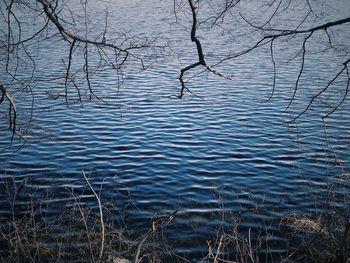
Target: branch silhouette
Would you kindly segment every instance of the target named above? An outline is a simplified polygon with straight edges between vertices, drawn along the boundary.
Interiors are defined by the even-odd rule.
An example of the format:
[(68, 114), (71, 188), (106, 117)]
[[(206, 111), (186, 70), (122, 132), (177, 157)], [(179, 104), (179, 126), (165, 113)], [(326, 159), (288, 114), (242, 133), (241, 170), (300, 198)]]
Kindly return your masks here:
[(180, 70), (180, 74), (179, 79), (181, 84), (181, 88), (179, 94), (179, 98), (183, 98), (184, 92), (186, 88), (185, 83), (183, 78), (185, 73), (186, 72), (196, 67), (201, 66), (205, 67), (208, 71), (213, 73), (214, 74), (227, 79), (230, 79), (230, 77), (226, 76), (212, 67), (207, 64), (204, 55), (202, 45), (200, 41), (197, 37), (196, 32), (198, 24), (198, 18), (197, 20), (198, 12), (198, 2), (195, 0), (188, 0), (192, 15), (191, 41), (195, 43), (197, 51), (198, 59), (198, 61), (185, 67)]

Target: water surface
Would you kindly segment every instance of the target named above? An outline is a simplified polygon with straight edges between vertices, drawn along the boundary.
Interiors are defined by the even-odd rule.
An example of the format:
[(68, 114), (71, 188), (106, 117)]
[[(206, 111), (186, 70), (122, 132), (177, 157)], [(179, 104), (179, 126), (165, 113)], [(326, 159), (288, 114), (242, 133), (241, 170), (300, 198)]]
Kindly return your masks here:
[[(161, 56), (146, 70), (141, 70), (138, 64), (128, 66), (122, 87), (118, 88), (115, 74), (111, 71), (98, 72), (93, 85), (105, 101), (84, 101), (83, 106), (73, 101), (68, 108), (62, 100), (51, 100), (50, 94), (58, 87), (56, 83), (40, 83), (32, 90), (35, 97), (31, 142), (15, 153), (17, 138), (11, 147), (6, 123), (1, 123), (1, 170), (4, 186), (11, 177), (19, 184), (24, 182), (31, 195), (44, 197), (48, 192), (53, 196), (46, 212), (54, 217), (63, 205), (74, 198), (67, 189), (73, 189), (82, 202), (91, 203), (94, 199), (92, 195), (86, 195), (86, 184), (81, 174), (81, 169), (87, 173), (94, 187), (101, 192), (102, 200), (114, 199), (122, 211), (123, 222), (139, 236), (150, 228), (150, 219), (158, 214), (170, 213), (177, 208), (181, 208), (174, 222), (167, 228), (167, 235), (176, 252), (193, 260), (202, 258), (207, 252), (207, 240), (214, 239), (221, 224), (229, 226), (232, 220), (222, 221), (221, 212), (230, 213), (232, 218), (240, 218), (241, 233), (267, 225), (273, 234), (277, 244), (273, 251), (277, 256), (285, 248), (283, 235), (279, 231), (279, 220), (290, 212), (317, 213), (314, 197), (322, 194), (331, 178), (349, 169), (349, 137), (350, 123), (349, 106), (346, 102), (326, 123), (326, 130), (321, 118), (329, 109), (327, 105), (336, 103), (344, 90), (344, 78), (336, 83), (329, 94), (316, 101), (314, 106), (295, 123), (286, 123), (302, 112), (312, 94), (323, 86), (342, 61), (342, 55), (335, 56), (332, 52), (311, 55), (306, 65), (301, 89), (291, 107), (286, 110), (299, 69), (297, 62), (285, 64), (287, 57), (300, 47), (281, 44), (277, 81), (276, 93), (269, 102), (263, 102), (270, 96), (273, 74), (268, 49), (263, 49), (220, 66), (220, 70), (233, 75), (232, 82), (209, 74), (203, 74), (192, 79), (187, 85), (195, 95), (187, 93), (182, 100), (176, 97), (180, 85), (177, 79), (180, 69), (195, 59), (194, 46), (188, 41), (189, 33), (188, 17), (183, 13), (178, 24), (174, 23), (171, 5), (154, 1), (135, 1), (110, 5), (110, 12), (119, 30), (131, 31), (140, 37), (157, 34), (160, 42), (170, 42), (176, 54)], [(59, 49), (37, 49), (34, 53), (39, 61), (38, 72), (44, 76), (57, 73), (60, 64)], [(232, 48), (239, 47), (235, 41), (228, 47), (226, 37), (218, 38), (214, 30), (203, 42), (208, 61), (213, 61)], [(1, 201), (0, 218), (7, 218), (10, 200), (5, 191), (0, 193)], [(24, 93), (18, 105), (30, 108), (31, 99)], [(309, 48), (322, 49), (325, 43), (314, 41)], [(339, 39), (347, 44), (350, 37), (345, 34)], [(15, 202), (24, 203), (29, 202), (25, 195)], [(93, 8), (99, 12), (99, 4), (91, 4)], [(23, 110), (24, 117), (30, 114)]]

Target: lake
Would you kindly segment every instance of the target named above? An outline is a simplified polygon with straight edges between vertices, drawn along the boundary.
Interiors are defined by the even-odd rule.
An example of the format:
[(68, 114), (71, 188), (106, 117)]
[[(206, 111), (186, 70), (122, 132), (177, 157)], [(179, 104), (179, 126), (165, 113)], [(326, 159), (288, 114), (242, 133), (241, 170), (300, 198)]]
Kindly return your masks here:
[[(345, 60), (341, 48), (347, 49), (350, 42), (349, 26), (330, 30), (339, 46), (338, 50), (324, 50), (328, 44), (325, 34), (317, 33), (307, 45), (308, 54), (298, 93), (290, 108), (286, 109), (294, 90), (295, 82), (300, 69), (300, 38), (296, 37), (286, 42), (276, 43), (277, 83), (274, 96), (267, 102), (272, 90), (273, 73), (269, 45), (246, 55), (219, 65), (217, 69), (233, 76), (230, 81), (208, 73), (197, 75), (202, 69), (186, 72), (187, 86), (192, 93), (186, 92), (182, 100), (177, 97), (180, 86), (178, 78), (180, 69), (196, 61), (196, 48), (190, 41), (191, 16), (186, 7), (180, 8), (176, 22), (171, 1), (145, 1), (133, 0), (108, 3), (110, 28), (107, 39), (117, 32), (125, 32), (140, 39), (147, 36), (153, 37), (155, 42), (172, 47), (153, 52), (145, 61), (147, 69), (143, 70), (138, 62), (131, 60), (123, 73), (123, 83), (119, 88), (117, 72), (109, 69), (97, 70), (92, 85), (103, 101), (83, 99), (83, 106), (75, 100), (77, 96), (73, 86), (69, 90), (71, 97), (68, 108), (63, 98), (53, 99), (62, 88), (62, 79), (46, 81), (51, 77), (64, 75), (62, 57), (67, 60), (69, 45), (55, 45), (55, 37), (30, 46), (29, 50), (35, 59), (37, 82), (33, 83), (34, 109), (26, 137), (29, 142), (21, 147), (23, 142), (16, 137), (12, 145), (8, 124), (3, 117), (0, 126), (1, 167), (0, 220), (11, 217), (11, 207), (15, 207), (19, 217), (26, 213), (25, 207), (33, 200), (42, 201), (45, 206), (42, 211), (49, 218), (56, 218), (69, 202), (79, 199), (84, 206), (96, 206), (95, 197), (87, 186), (81, 171), (85, 171), (93, 187), (101, 196), (102, 203), (115, 202), (110, 220), (115, 220), (119, 229), (127, 227), (129, 236), (136, 238), (147, 232), (152, 218), (180, 209), (164, 231), (171, 250), (194, 263), (208, 254), (207, 241), (216, 239), (222, 228), (230, 229), (234, 221), (239, 221), (239, 231), (243, 234), (263, 228), (273, 234), (271, 253), (278, 258), (286, 249), (285, 237), (280, 230), (280, 220), (290, 213), (316, 214), (322, 212), (323, 199), (335, 177), (350, 170), (350, 107), (347, 99), (342, 106), (323, 123), (322, 116), (341, 100), (346, 88), (346, 78), (340, 78), (329, 91), (315, 101), (313, 106), (295, 122), (288, 123), (306, 107), (312, 95), (323, 88), (334, 75)], [(208, 63), (214, 63), (227, 54), (250, 45), (259, 35), (246, 35), (251, 29), (241, 20), (232, 15), (224, 26), (231, 29), (230, 23), (234, 24), (232, 32), (203, 26), (199, 32)], [(350, 10), (345, 0), (330, 3), (317, 5), (315, 12), (325, 13), (325, 19), (346, 17)], [(27, 92), (20, 92), (16, 97), (21, 122), (29, 121), (32, 98)], [(102, 2), (90, 2), (89, 7), (92, 34), (96, 31), (104, 20)], [(248, 16), (255, 5), (252, 1), (251, 6), (242, 3), (240, 10)], [(4, 74), (4, 61), (0, 61), (3, 83), (8, 84), (10, 77)], [(25, 69), (18, 74), (26, 78), (31, 70)], [(74, 61), (73, 68), (78, 70), (81, 57)], [(18, 190), (15, 200), (11, 196), (15, 184)], [(93, 67), (98, 61), (94, 52), (91, 56)], [(213, 10), (209, 4), (202, 9)], [(7, 110), (2, 103), (1, 112)], [(289, 60), (298, 53), (297, 59)], [(28, 127), (23, 123), (23, 131)]]

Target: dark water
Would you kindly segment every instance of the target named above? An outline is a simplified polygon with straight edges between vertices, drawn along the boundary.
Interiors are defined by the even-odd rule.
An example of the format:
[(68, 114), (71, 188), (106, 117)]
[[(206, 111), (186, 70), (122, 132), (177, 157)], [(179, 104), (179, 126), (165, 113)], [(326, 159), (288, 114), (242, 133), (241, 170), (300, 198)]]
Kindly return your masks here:
[[(80, 170), (87, 172), (96, 191), (101, 189), (102, 200), (114, 199), (123, 213), (123, 219), (128, 228), (135, 230), (135, 236), (145, 233), (150, 226), (150, 220), (154, 215), (168, 213), (181, 208), (174, 223), (167, 227), (167, 235), (176, 252), (191, 259), (204, 257), (208, 251), (206, 241), (215, 238), (220, 225), (230, 226), (231, 219), (222, 221), (221, 213), (226, 212), (240, 218), (241, 233), (267, 225), (276, 243), (273, 252), (278, 255), (285, 248), (283, 235), (279, 233), (279, 220), (289, 212), (310, 213), (320, 211), (314, 202), (327, 188), (327, 184), (332, 177), (349, 170), (350, 118), (348, 100), (323, 124), (321, 117), (331, 109), (330, 105), (336, 105), (345, 88), (346, 78), (340, 78), (330, 91), (315, 102), (314, 106), (295, 123), (286, 123), (301, 112), (307, 104), (311, 95), (321, 89), (334, 74), (344, 59), (344, 54), (331, 51), (320, 52), (327, 44), (324, 35), (318, 34), (310, 45), (311, 54), (306, 64), (301, 87), (292, 106), (286, 110), (300, 66), (300, 60), (284, 63), (301, 48), (297, 38), (276, 48), (278, 68), (276, 93), (270, 102), (264, 102), (270, 95), (273, 75), (268, 47), (220, 66), (220, 70), (233, 74), (232, 82), (207, 74), (194, 77), (187, 85), (197, 96), (187, 93), (182, 100), (176, 97), (179, 87), (178, 77), (179, 69), (195, 59), (194, 46), (189, 43), (188, 13), (181, 14), (179, 23), (175, 25), (171, 4), (148, 1), (132, 1), (109, 7), (118, 27), (112, 30), (128, 30), (140, 37), (156, 32), (160, 42), (169, 41), (177, 54), (159, 56), (146, 72), (136, 64), (128, 66), (121, 89), (117, 88), (115, 75), (112, 71), (98, 72), (93, 84), (106, 102), (84, 101), (83, 107), (73, 101), (68, 108), (62, 100), (52, 100), (49, 94), (60, 86), (54, 82), (42, 82), (34, 87), (35, 106), (29, 139), (31, 143), (24, 146), (17, 152), (17, 140), (11, 148), (9, 144), (10, 135), (6, 129), (6, 123), (1, 123), (1, 170), (4, 185), (12, 178), (19, 184), (24, 184), (31, 195), (40, 197), (48, 194), (54, 196), (46, 212), (53, 216), (60, 213), (59, 208), (74, 198), (67, 189), (75, 189), (75, 195), (88, 204), (95, 198), (86, 192), (86, 185)], [(211, 34), (202, 40), (208, 61), (214, 61), (230, 49), (238, 48), (245, 43), (225, 36), (220, 39), (218, 31), (210, 30)], [(39, 61), (37, 71), (43, 76), (60, 73), (61, 61), (60, 54), (65, 47), (45, 50), (34, 47), (32, 51)], [(10, 199), (4, 190), (1, 194), (0, 218), (7, 218)], [(349, 34), (341, 34), (341, 30), (332, 32), (339, 43), (349, 43)], [(29, 110), (31, 98), (23, 93), (18, 104)], [(334, 1), (334, 10), (323, 8), (340, 16), (339, 9), (345, 11), (341, 2)], [(22, 119), (28, 118), (30, 112), (23, 110)], [(25, 194), (17, 203), (27, 203)], [(96, 3), (95, 12), (101, 11)]]

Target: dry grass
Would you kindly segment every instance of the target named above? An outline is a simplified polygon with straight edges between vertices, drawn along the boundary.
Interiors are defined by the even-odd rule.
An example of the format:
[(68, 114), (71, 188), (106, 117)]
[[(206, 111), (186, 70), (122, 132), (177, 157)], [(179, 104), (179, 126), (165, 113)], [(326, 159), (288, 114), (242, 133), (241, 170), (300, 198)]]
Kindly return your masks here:
[[(126, 263), (133, 262), (191, 262), (173, 253), (167, 244), (166, 229), (178, 215), (179, 209), (175, 209), (172, 213), (156, 216), (150, 222), (148, 231), (133, 239), (128, 233), (125, 223), (115, 220), (116, 206), (112, 201), (103, 203), (100, 195), (101, 191), (94, 189), (87, 176), (83, 173), (86, 184), (85, 195), (91, 195), (88, 203), (76, 195), (73, 189), (66, 189), (69, 194), (70, 198), (62, 207), (62, 212), (60, 216), (51, 216), (46, 212), (52, 200), (39, 199), (28, 193), (24, 194), (25, 186), (15, 183), (12, 178), (7, 181), (3, 190), (8, 192), (8, 199), (10, 214), (2, 223), (0, 231), (2, 251), (1, 262), (65, 262), (69, 261)], [(216, 237), (207, 242), (208, 252), (202, 261), (206, 262), (221, 263), (299, 262), (338, 263), (350, 263), (350, 222), (348, 200), (335, 194), (328, 194), (329, 206), (324, 208), (324, 212), (318, 215), (308, 216), (303, 214), (291, 213), (282, 219), (280, 225), (281, 230), (286, 236), (290, 250), (281, 258), (275, 259), (271, 252), (274, 245), (271, 241), (271, 235), (267, 229), (248, 229), (244, 235), (241, 230), (239, 219), (232, 218), (232, 214), (225, 214), (224, 206), (219, 216), (224, 220), (233, 220), (230, 228), (219, 227)], [(27, 194), (27, 202), (17, 202), (17, 199), (23, 200)], [(343, 206), (333, 206), (334, 200)], [(346, 176), (340, 178), (347, 183)], [(256, 209), (255, 213), (261, 213), (260, 209)]]
[[(7, 262), (64, 262), (68, 261), (99, 262), (105, 261), (108, 252), (115, 251), (117, 247), (119, 251), (128, 250), (130, 245), (124, 235), (123, 229), (114, 225), (113, 221), (108, 219), (111, 214), (108, 206), (104, 206), (96, 200), (97, 205), (88, 206), (84, 204), (79, 198), (75, 197), (73, 191), (67, 191), (71, 196), (67, 202), (61, 206), (61, 215), (50, 216), (48, 210), (50, 203), (56, 201), (48, 199), (46, 200), (36, 198), (25, 190), (25, 186), (21, 186), (14, 182), (14, 180), (8, 180), (6, 188), (9, 196), (11, 215), (3, 220), (0, 235), (2, 238), (2, 244), (7, 247), (2, 249), (2, 261)], [(103, 213), (106, 219), (106, 223), (100, 219), (102, 218), (96, 210)], [(27, 196), (27, 201), (22, 200), (24, 196)], [(21, 198), (20, 203), (15, 199)]]
[(55, 208), (55, 215), (48, 214), (50, 204), (57, 202), (49, 196), (45, 199), (43, 194), (39, 194), (37, 199), (28, 192), (25, 185), (18, 183), (12, 178), (8, 178), (2, 182), (1, 186), (8, 196), (7, 201), (11, 215), (1, 219), (0, 240), (0, 262), (65, 262), (69, 261), (80, 262), (110, 262), (115, 263), (138, 262), (162, 262), (162, 257), (180, 258), (169, 250), (164, 239), (164, 232), (176, 215), (178, 208), (169, 214), (154, 217), (149, 225), (149, 231), (135, 239), (131, 237), (125, 224), (122, 220), (116, 219), (117, 209), (113, 200), (102, 203), (101, 191), (94, 189), (87, 175), (81, 173), (87, 185), (82, 196), (89, 196), (88, 202), (77, 195), (73, 189), (65, 189), (68, 199), (60, 206), (61, 215), (56, 214), (58, 208)]
[(292, 213), (288, 215), (281, 221), (281, 225), (289, 243), (290, 253), (294, 253), (297, 262), (338, 263), (350, 263), (350, 207), (349, 184), (350, 180), (349, 173), (344, 173), (336, 177), (331, 178), (327, 186), (327, 190), (321, 198), (317, 200), (315, 205), (320, 207), (319, 212), (308, 215)]
[(342, 216), (336, 215), (332, 217), (325, 215), (320, 215), (317, 217), (307, 217), (304, 215), (291, 214), (283, 219), (282, 224), (288, 228), (285, 231), (289, 242), (290, 252), (295, 254), (294, 258), (297, 262), (340, 263), (350, 263), (350, 224)]
[(222, 232), (214, 242), (210, 241), (207, 242), (208, 246), (208, 253), (205, 259), (207, 262), (220, 263), (218, 262), (229, 263), (246, 263), (275, 262), (270, 253), (270, 245), (268, 239), (269, 235), (265, 233), (259, 232), (258, 235), (253, 238), (251, 229), (250, 228), (247, 235), (243, 235), (239, 233), (238, 226), (239, 225), (235, 224), (230, 232), (223, 233)]
[(293, 213), (282, 219), (282, 222), (287, 221), (288, 222), (283, 222), (293, 229), (307, 233), (316, 233), (323, 234), (323, 235), (327, 234), (325, 230), (322, 225), (320, 216), (319, 218), (317, 218), (313, 219), (309, 218), (304, 215), (300, 215)]

